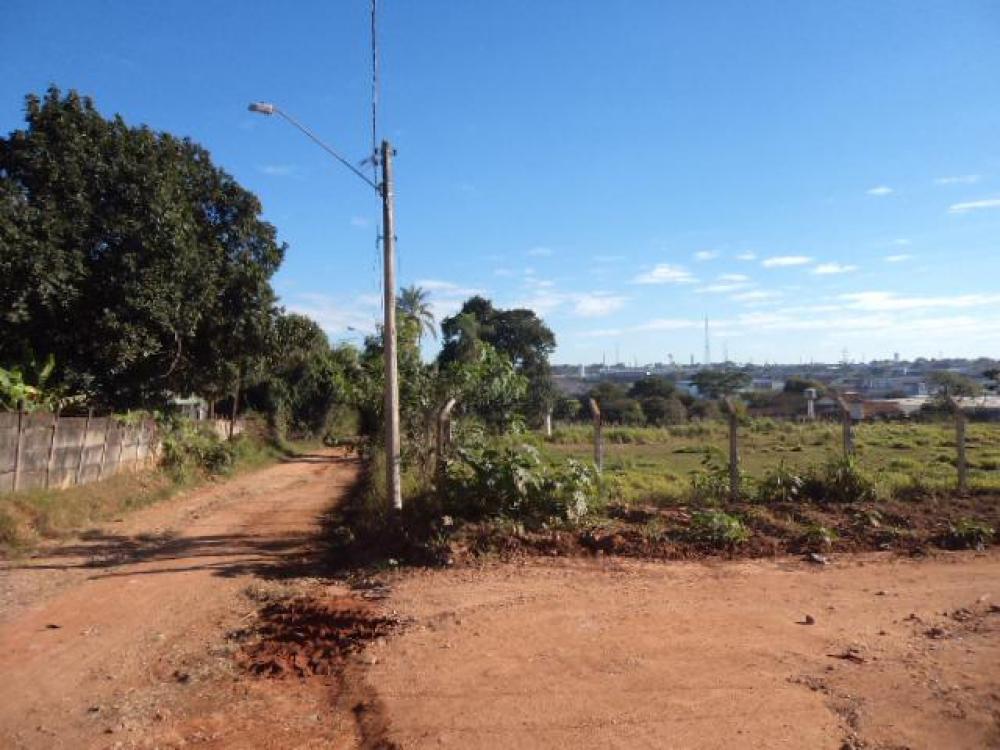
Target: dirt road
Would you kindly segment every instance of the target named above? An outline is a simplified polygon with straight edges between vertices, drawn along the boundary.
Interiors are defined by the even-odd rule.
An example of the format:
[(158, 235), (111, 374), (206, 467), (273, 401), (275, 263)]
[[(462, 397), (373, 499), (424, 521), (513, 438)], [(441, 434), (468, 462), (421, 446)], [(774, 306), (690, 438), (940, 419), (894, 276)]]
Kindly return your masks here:
[(288, 685), (238, 679), (226, 635), (256, 612), (255, 590), (283, 582), (295, 585), (314, 571), (321, 517), (355, 479), (357, 464), (328, 451), (293, 460), (141, 511), (109, 529), (41, 557), (7, 564), (0, 571), (0, 748), (179, 747), (194, 743), (202, 747), (353, 747), (357, 741), (350, 716), (331, 713), (329, 687), (321, 681)]
[(1000, 614), (989, 606), (1000, 603), (1000, 556), (967, 554), (917, 561), (875, 557), (844, 557), (827, 567), (794, 561), (655, 564), (572, 560), (404, 575), (395, 583), (393, 605), (417, 619), (410, 631), (376, 651), (378, 662), (366, 677), (381, 700), (391, 728), (389, 738), (403, 747), (499, 748), (973, 748), (1000, 747)]
[(0, 747), (5, 748), (591, 748), (1000, 748), (1000, 555), (965, 553), (915, 560), (885, 555), (841, 556), (825, 567), (796, 560), (696, 563), (647, 563), (606, 558), (534, 560), (451, 570), (404, 571), (384, 577), (389, 596), (377, 606), (402, 613), (408, 624), (402, 632), (375, 641), (339, 678), (254, 680), (236, 666), (233, 633), (253, 623), (271, 588), (349, 600), (351, 593), (339, 582), (320, 578), (320, 518), (354, 479), (357, 465), (330, 452), (274, 467), (147, 509), (82, 542), (0, 570)]

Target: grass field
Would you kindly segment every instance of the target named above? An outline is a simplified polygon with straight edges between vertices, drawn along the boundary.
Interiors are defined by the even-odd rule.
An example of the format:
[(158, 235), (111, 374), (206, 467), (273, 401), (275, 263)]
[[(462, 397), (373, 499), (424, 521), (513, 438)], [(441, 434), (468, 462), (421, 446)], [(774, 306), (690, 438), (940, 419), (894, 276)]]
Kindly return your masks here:
[[(722, 422), (708, 422), (665, 428), (605, 427), (605, 479), (608, 498), (630, 503), (668, 504), (684, 500), (690, 488), (692, 476), (710, 464), (723, 467), (728, 461), (728, 426)], [(952, 423), (875, 423), (856, 426), (856, 454), (860, 468), (876, 480), (881, 492), (890, 493), (900, 488), (918, 486), (941, 491), (955, 486), (955, 431)], [(757, 419), (740, 426), (741, 467), (751, 481), (780, 466), (799, 471), (818, 466), (842, 454), (842, 433), (839, 423), (804, 424)], [(969, 424), (967, 430), (967, 455), (970, 487), (974, 489), (1000, 490), (1000, 424)], [(556, 429), (552, 437), (539, 443), (544, 454), (553, 459), (571, 457), (588, 461), (593, 458), (592, 428), (584, 425), (570, 425)]]

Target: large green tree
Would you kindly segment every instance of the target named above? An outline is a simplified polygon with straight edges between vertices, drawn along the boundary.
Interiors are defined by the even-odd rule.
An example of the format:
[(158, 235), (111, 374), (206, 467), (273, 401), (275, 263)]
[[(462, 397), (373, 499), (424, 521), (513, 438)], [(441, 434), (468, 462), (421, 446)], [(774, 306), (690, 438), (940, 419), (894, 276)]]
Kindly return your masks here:
[(64, 96), (53, 86), (43, 98), (31, 95), (26, 98), (26, 127), (0, 139), (0, 367), (34, 356), (55, 355), (57, 381), (115, 409), (159, 404), (171, 393), (201, 392), (214, 397), (230, 392), (265, 355), (273, 323), (275, 300), (269, 281), (284, 256), (273, 226), (262, 220), (259, 200), (213, 163), (207, 150), (189, 140), (101, 116), (91, 100), (72, 91)]
[(443, 347), (438, 360), (442, 368), (455, 361), (470, 361), (479, 356), (475, 341), (484, 341), (509, 358), (519, 373), (527, 379), (528, 387), (524, 403), (525, 415), (532, 421), (539, 422), (546, 411), (555, 404), (558, 394), (553, 382), (549, 358), (555, 347), (555, 335), (533, 310), (525, 309), (502, 309), (494, 307), (490, 301), (480, 296), (475, 296), (466, 301), (458, 313), (442, 320)]

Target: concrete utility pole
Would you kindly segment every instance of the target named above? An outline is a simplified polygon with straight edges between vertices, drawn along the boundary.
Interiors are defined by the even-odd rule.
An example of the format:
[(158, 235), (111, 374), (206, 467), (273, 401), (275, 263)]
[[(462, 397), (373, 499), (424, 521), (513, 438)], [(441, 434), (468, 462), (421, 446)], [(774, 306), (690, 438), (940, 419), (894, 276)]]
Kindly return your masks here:
[(302, 132), (373, 189), (380, 195), (383, 210), (384, 322), (383, 338), (385, 377), (384, 409), (387, 476), (387, 493), (392, 506), (398, 510), (402, 508), (400, 469), (399, 391), (397, 355), (396, 304), (395, 291), (396, 277), (394, 203), (392, 168), (393, 149), (388, 141), (382, 141), (380, 157), (383, 177), (381, 184), (377, 184), (311, 131), (274, 104), (266, 102), (253, 102), (247, 108), (252, 112), (269, 116), (277, 114)]
[(383, 139), (381, 146), (382, 183), (380, 189), (383, 205), (384, 324), (385, 407), (387, 492), (393, 507), (398, 510), (402, 509), (400, 455), (399, 391), (398, 374), (395, 288), (396, 276), (394, 202), (392, 162), (393, 150), (389, 142)]

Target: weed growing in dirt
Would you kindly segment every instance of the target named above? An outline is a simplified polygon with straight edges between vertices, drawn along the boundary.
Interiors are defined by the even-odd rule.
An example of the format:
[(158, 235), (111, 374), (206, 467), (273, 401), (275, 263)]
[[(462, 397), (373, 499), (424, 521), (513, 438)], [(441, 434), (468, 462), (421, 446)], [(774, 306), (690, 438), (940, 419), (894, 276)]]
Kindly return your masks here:
[(763, 478), (757, 485), (755, 495), (756, 501), (760, 503), (791, 502), (800, 500), (806, 480), (798, 473), (788, 468), (782, 460), (777, 468), (766, 472)]
[(838, 534), (833, 530), (820, 524), (810, 524), (804, 529), (800, 539), (800, 543), (803, 548), (814, 551), (821, 551), (830, 549), (835, 541), (839, 538)]
[(965, 518), (958, 521), (950, 526), (944, 540), (947, 546), (960, 549), (971, 549), (982, 550), (992, 542), (995, 536), (995, 529), (984, 522), (974, 519)]
[(688, 532), (689, 536), (695, 541), (709, 544), (715, 547), (731, 547), (749, 541), (750, 533), (743, 521), (737, 517), (719, 510), (705, 510), (693, 512)]
[(876, 500), (878, 495), (876, 482), (860, 469), (856, 459), (852, 458), (839, 458), (829, 461), (820, 471), (808, 474), (803, 486), (803, 494), (816, 502), (829, 503), (856, 503)]

